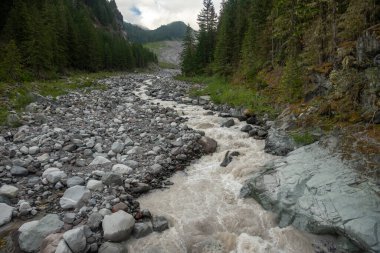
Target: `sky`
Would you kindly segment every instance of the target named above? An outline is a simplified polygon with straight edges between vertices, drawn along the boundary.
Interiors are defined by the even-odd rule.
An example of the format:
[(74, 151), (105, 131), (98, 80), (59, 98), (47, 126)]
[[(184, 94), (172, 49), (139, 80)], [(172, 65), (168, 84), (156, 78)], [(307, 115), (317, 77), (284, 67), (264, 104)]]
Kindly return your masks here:
[[(123, 16), (125, 21), (131, 23), (136, 24), (151, 29), (155, 29), (162, 25), (164, 25), (176, 21), (182, 21), (187, 24), (189, 23), (194, 29), (198, 29), (196, 22), (197, 16), (202, 8), (203, 0), (116, 0), (119, 9)], [(213, 0), (216, 11), (218, 14), (219, 12), (221, 0)]]

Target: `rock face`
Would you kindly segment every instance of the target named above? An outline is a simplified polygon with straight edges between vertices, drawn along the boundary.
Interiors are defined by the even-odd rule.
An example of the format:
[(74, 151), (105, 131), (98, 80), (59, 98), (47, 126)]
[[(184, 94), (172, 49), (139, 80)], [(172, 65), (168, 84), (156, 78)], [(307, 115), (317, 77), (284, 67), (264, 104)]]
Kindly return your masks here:
[(214, 140), (208, 137), (203, 136), (199, 141), (203, 149), (206, 154), (210, 154), (215, 152), (217, 147), (217, 142)]
[(65, 191), (64, 195), (60, 200), (60, 204), (63, 209), (70, 209), (79, 208), (83, 206), (89, 200), (91, 196), (91, 192), (84, 186), (78, 186), (78, 185), (70, 188)]
[(269, 132), (267, 138), (265, 142), (265, 151), (270, 154), (280, 156), (284, 156), (295, 149), (296, 145), (294, 141), (288, 136), (285, 133), (278, 130), (272, 128)]
[(60, 221), (58, 215), (50, 214), (38, 221), (33, 221), (25, 224), (19, 228), (20, 235), (18, 240), (21, 249), (26, 252), (38, 252), (41, 246), (43, 239), (49, 235), (60, 231), (63, 227), (64, 223)]
[(104, 233), (104, 238), (107, 240), (114, 242), (120, 242), (128, 239), (134, 227), (135, 221), (133, 217), (129, 214), (121, 210), (111, 215), (106, 215), (103, 220), (102, 225)]
[(0, 226), (4, 225), (10, 222), (12, 218), (12, 214), (13, 208), (10, 206), (4, 203), (0, 203)]
[(356, 173), (338, 157), (333, 155), (315, 143), (309, 146), (303, 147), (290, 153), (288, 157), (280, 159), (268, 165), (245, 184), (241, 191), (241, 196), (255, 198), (265, 209), (273, 211), (279, 215), (279, 225), (283, 227), (293, 225), (301, 229), (315, 233), (338, 234), (347, 238), (360, 248), (372, 252), (380, 252), (380, 215), (379, 211), (380, 203), (380, 198), (371, 187), (368, 182), (362, 183)]

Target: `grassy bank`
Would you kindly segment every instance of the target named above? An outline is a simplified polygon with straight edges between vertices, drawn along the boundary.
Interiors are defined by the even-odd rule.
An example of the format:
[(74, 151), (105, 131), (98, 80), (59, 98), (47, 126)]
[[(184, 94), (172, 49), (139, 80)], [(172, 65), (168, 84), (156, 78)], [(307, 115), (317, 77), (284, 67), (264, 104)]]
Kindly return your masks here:
[(62, 78), (53, 80), (46, 80), (29, 82), (19, 83), (0, 83), (0, 125), (5, 125), (7, 117), (10, 111), (22, 112), (27, 105), (33, 102), (33, 92), (44, 96), (51, 96), (53, 99), (61, 95), (67, 94), (71, 91), (81, 89), (106, 89), (105, 85), (98, 84), (97, 81), (104, 78), (120, 74), (120, 72), (109, 72), (87, 73), (80, 73), (76, 72)]
[(228, 80), (224, 78), (215, 76), (208, 77), (204, 76), (189, 77), (179, 76), (176, 79), (180, 80), (198, 84), (203, 84), (202, 88), (195, 88), (191, 91), (191, 95), (196, 96), (209, 95), (214, 103), (219, 104), (227, 104), (234, 107), (242, 107), (250, 110), (258, 114), (262, 114), (266, 113), (271, 116), (276, 115), (276, 110), (271, 106), (269, 98), (259, 93), (253, 88), (252, 88), (247, 85), (243, 85), (233, 84)]

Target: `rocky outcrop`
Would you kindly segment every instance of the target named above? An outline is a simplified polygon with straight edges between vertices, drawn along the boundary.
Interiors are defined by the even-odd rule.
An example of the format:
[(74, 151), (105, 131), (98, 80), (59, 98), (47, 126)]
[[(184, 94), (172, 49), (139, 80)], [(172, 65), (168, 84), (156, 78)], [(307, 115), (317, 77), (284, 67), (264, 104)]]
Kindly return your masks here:
[(268, 133), (267, 140), (266, 138), (265, 145), (265, 151), (273, 155), (279, 156), (283, 156), (294, 150), (296, 146), (296, 144), (292, 138), (287, 135), (284, 131), (282, 131), (272, 128)]
[(265, 166), (262, 171), (254, 175), (252, 179), (248, 180), (241, 190), (241, 197), (254, 197), (265, 209), (270, 210), (278, 214), (279, 226), (284, 227), (290, 225), (313, 233), (324, 234), (336, 234), (348, 240), (361, 249), (370, 252), (380, 252), (380, 200), (377, 188), (366, 180), (362, 180), (358, 174), (347, 164), (343, 163), (339, 156), (332, 154), (326, 149), (316, 143), (298, 149), (290, 153), (287, 157), (279, 159)]

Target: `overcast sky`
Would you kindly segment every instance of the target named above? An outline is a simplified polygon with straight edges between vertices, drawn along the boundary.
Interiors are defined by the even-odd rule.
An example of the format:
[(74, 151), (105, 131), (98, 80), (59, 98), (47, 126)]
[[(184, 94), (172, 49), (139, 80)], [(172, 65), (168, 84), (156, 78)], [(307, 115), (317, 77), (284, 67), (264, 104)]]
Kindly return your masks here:
[[(125, 21), (152, 29), (158, 28), (160, 26), (175, 21), (182, 21), (190, 24), (193, 28), (197, 29), (196, 18), (202, 7), (203, 0), (116, 0), (119, 9), (123, 15)], [(217, 13), (219, 13), (220, 4), (221, 0), (213, 0)]]

